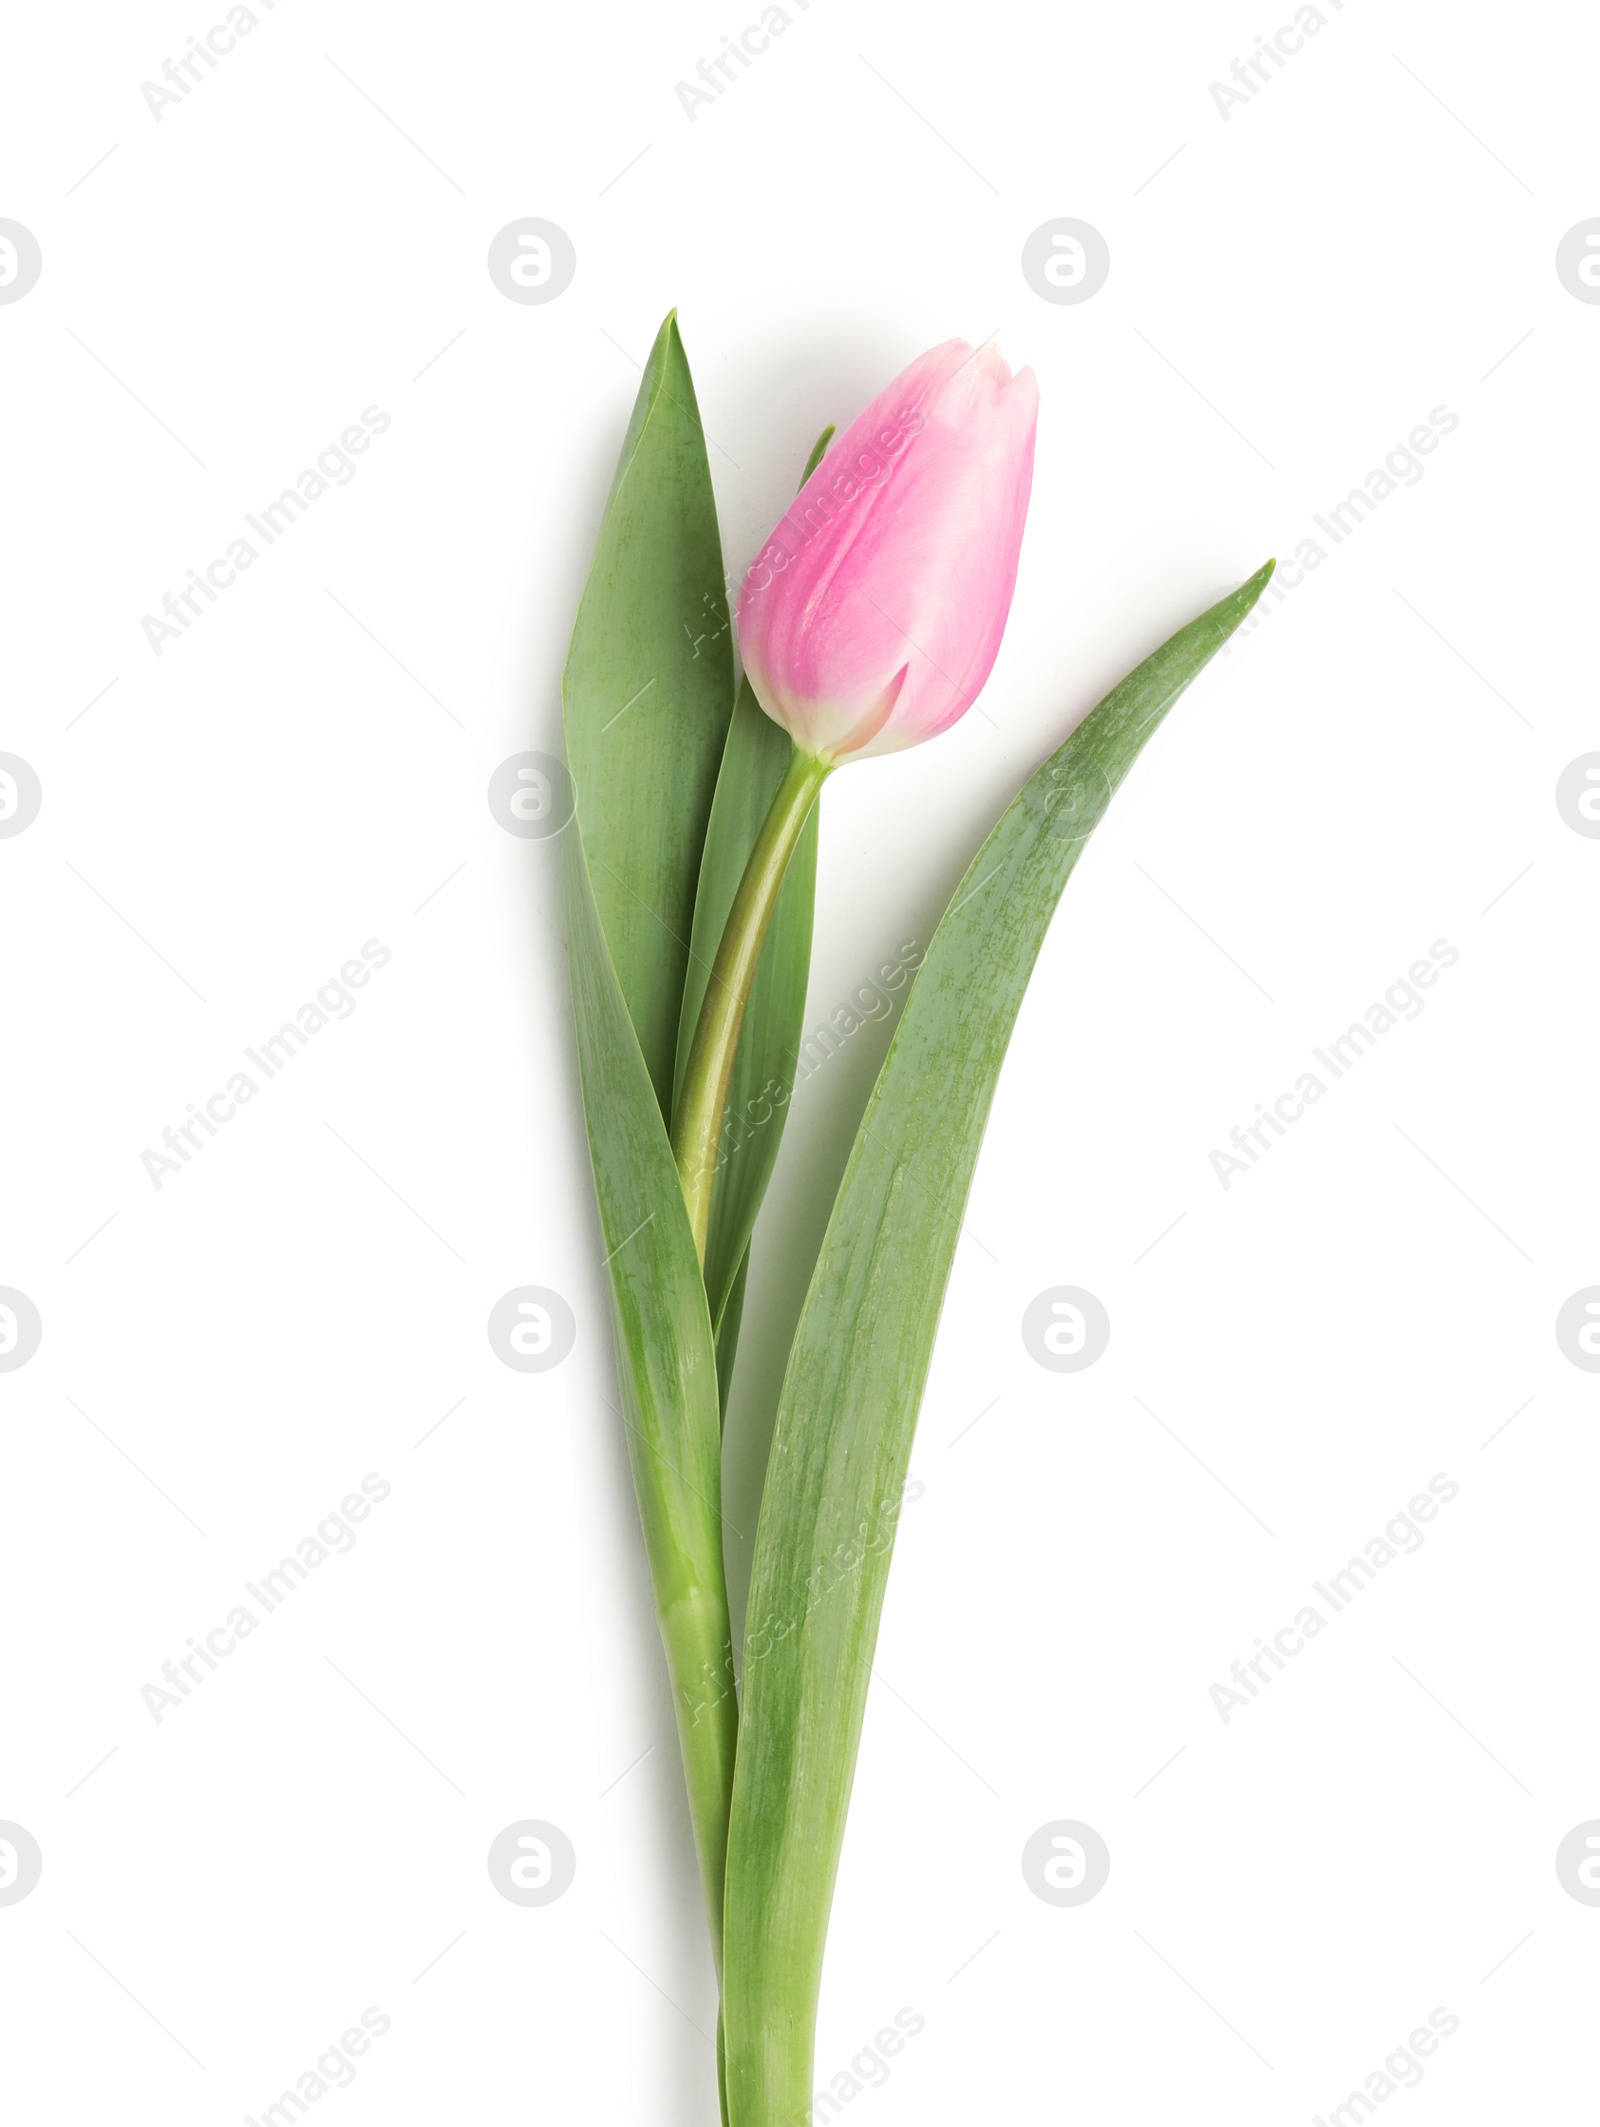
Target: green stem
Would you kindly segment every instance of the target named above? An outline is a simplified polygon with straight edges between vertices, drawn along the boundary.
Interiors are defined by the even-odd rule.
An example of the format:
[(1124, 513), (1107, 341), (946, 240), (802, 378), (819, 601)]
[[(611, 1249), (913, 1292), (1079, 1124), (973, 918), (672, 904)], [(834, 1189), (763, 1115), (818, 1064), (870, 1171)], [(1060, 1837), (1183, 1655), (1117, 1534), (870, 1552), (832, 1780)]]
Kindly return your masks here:
[(749, 858), (715, 958), (687, 1062), (672, 1133), (673, 1150), (698, 1253), (703, 1263), (724, 1111), (748, 1001), (765, 938), (786, 870), (822, 785), (834, 765), (796, 748)]

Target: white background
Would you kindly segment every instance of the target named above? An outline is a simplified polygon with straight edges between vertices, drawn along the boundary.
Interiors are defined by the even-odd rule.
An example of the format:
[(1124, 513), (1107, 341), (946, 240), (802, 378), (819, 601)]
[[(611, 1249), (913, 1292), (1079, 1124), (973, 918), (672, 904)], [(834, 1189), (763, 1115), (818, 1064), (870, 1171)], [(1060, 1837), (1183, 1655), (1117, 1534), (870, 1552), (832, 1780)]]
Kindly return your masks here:
[[(734, 569), (779, 514), (809, 443), (934, 340), (993, 335), (1042, 388), (1035, 498), (1009, 636), (980, 708), (937, 744), (840, 775), (826, 794), (812, 1020), (932, 923), (980, 837), (1030, 767), (1137, 657), (1263, 560), (1317, 536), (1328, 558), (1192, 690), (1149, 750), (1073, 878), (1017, 1032), (974, 1188), (919, 1433), (841, 1875), (818, 2040), (821, 2088), (904, 2006), (926, 2024), (850, 2119), (1281, 2123), (1328, 2115), (1438, 2006), (1460, 2027), (1382, 2112), (1457, 2124), (1585, 2116), (1600, 1920), (1556, 1881), (1558, 1839), (1600, 1811), (1594, 1683), (1596, 1388), (1555, 1343), (1557, 1307), (1599, 1277), (1593, 1109), (1596, 844), (1562, 822), (1555, 779), (1600, 741), (1593, 654), (1596, 335), (1553, 268), (1561, 234), (1599, 210), (1588, 11), (1351, 2), (1226, 120), (1209, 87), (1294, 15), (1289, 4), (952, 10), (820, 0), (691, 123), (674, 85), (760, 14), (754, 3), (550, 11), (485, 0), (448, 10), (286, 0), (157, 122), (140, 89), (224, 8), (36, 8), (7, 35), (0, 210), (39, 238), (40, 283), (0, 315), (5, 431), (6, 748), (40, 776), (40, 817), (0, 849), (11, 1026), (2, 1282), (33, 1298), (44, 1341), (0, 1386), (7, 1521), (0, 1812), (40, 1842), (40, 1887), (0, 1913), (7, 2081), (19, 2119), (218, 2122), (258, 2116), (370, 2005), (393, 2024), (323, 2109), (351, 2122), (713, 2121), (713, 1994), (614, 1390), (566, 1002), (557, 845), (503, 833), (484, 794), (508, 754), (556, 747), (563, 647), (645, 351), (679, 305)], [(1460, 959), (1402, 1024), (1226, 1191), (1210, 1155), (1440, 938)], [(1224, 1724), (1209, 1691), (1440, 1471), (1460, 1496), (1281, 1676)], [(372, 1471), (393, 1493), (294, 1597), (158, 1724), (140, 1692)], [(140, 1160), (370, 938), (393, 955), (357, 1002), (157, 1191)], [(157, 658), (140, 626), (369, 405), (392, 423), (328, 495)], [(766, 1221), (806, 1237), (889, 1036), (871, 1026), (801, 1092)], [(573, 1889), (537, 1911), (499, 1898), (483, 1864), (493, 1834), (526, 1816), (561, 1825), (579, 1856)], [(1018, 1863), (1027, 1836), (1057, 1817), (1095, 1825), (1113, 1855), (1108, 1888), (1070, 1911), (1031, 1896)], [(578, 1343), (556, 1372), (512, 1373), (484, 1336), (492, 1302), (529, 1281), (569, 1298)], [(507, 302), (484, 270), (493, 233), (530, 214), (571, 233), (578, 275), (547, 307)], [(1046, 1373), (1020, 1341), (1026, 1303), (1065, 1282), (1103, 1299), (1113, 1336), (1090, 1372)], [(1042, 302), (1018, 265), (1029, 232), (1067, 214), (1105, 233), (1112, 275), (1081, 307)], [(1439, 405), (1460, 419), (1424, 467), (1337, 549), (1312, 526)], [(741, 1380), (748, 1415), (799, 1295), (768, 1238)], [(729, 1519), (754, 1526), (749, 1438), (731, 1454)]]

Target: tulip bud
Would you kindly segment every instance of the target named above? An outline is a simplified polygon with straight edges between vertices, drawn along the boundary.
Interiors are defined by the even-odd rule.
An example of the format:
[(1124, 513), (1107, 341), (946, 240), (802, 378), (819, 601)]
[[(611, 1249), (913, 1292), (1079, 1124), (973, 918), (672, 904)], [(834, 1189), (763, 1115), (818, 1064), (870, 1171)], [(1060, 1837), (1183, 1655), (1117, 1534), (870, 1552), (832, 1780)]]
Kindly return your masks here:
[(1013, 377), (996, 350), (953, 339), (913, 362), (836, 441), (750, 567), (738, 601), (739, 644), (746, 673), (762, 707), (806, 752), (832, 765), (915, 745), (952, 725), (976, 699), (994, 662), (1010, 606), (1031, 484), (1038, 392), (1030, 369)]

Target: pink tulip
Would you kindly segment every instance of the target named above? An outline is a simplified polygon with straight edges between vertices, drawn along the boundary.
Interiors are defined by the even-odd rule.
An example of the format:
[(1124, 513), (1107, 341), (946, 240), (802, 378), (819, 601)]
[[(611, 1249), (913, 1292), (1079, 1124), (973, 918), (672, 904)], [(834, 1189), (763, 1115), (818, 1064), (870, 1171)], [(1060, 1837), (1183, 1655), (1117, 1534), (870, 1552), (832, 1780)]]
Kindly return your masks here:
[(834, 443), (746, 574), (738, 605), (739, 641), (744, 667), (761, 706), (805, 751), (831, 764), (907, 748), (948, 728), (972, 705), (993, 665), (1011, 604), (1031, 481), (1039, 393), (1030, 369), (1013, 377), (996, 350), (952, 339), (914, 361)]

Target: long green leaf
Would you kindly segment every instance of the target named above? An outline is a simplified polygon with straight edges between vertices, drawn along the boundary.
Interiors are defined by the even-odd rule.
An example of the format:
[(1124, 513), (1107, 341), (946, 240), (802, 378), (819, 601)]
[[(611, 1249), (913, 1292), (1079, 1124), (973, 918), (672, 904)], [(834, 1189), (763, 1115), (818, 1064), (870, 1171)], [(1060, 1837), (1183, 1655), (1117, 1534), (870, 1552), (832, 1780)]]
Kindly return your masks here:
[(733, 703), (732, 651), (720, 544), (705, 446), (690, 372), (673, 312), (663, 323), (647, 362), (609, 500), (598, 550), (577, 617), (563, 680), (568, 762), (584, 813), (584, 834), (595, 901), (628, 1010), (663, 1113), (670, 1112), (675, 1054), (702, 850)]
[(590, 1149), (606, 1257), (624, 1422), (668, 1665), (715, 1950), (720, 1958), (727, 1814), (737, 1725), (721, 1535), (720, 1395), (712, 1323), (665, 1124), (702, 843), (732, 704), (731, 657), (714, 506), (693, 386), (673, 317), (666, 320), (644, 372), (562, 680), (568, 755), (578, 803), (565, 848), (574, 1016)]
[(725, 2013), (726, 2075), (731, 2127), (773, 2127), (805, 2117), (811, 2101), (813, 2031), (826, 1931), (900, 1498), (963, 1209), (1010, 1033), (1055, 905), (1088, 836), (1152, 730), (1257, 601), (1272, 564), (1178, 633), (1113, 691), (1026, 784), (979, 852), (944, 916), (912, 990), (851, 1154), (790, 1353), (759, 1521), (745, 1644), (742, 1720), (729, 1848)]

